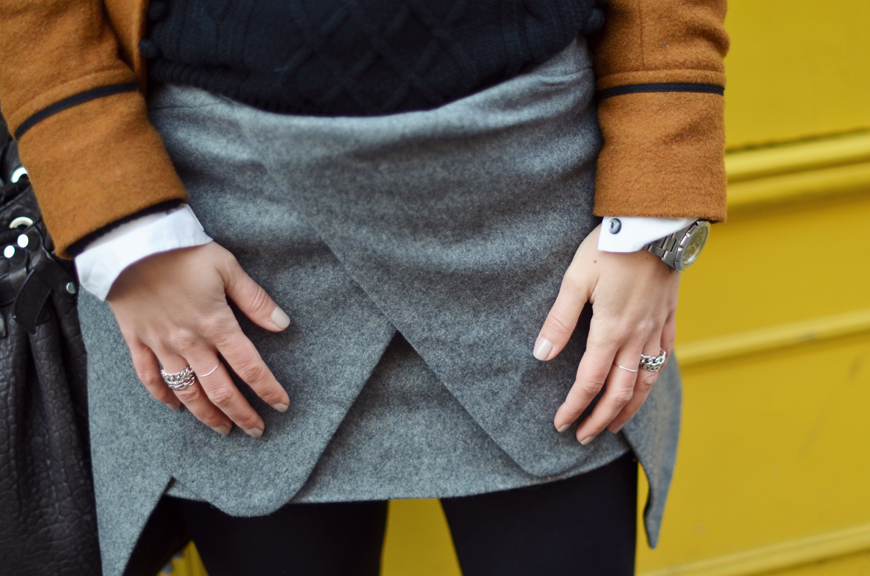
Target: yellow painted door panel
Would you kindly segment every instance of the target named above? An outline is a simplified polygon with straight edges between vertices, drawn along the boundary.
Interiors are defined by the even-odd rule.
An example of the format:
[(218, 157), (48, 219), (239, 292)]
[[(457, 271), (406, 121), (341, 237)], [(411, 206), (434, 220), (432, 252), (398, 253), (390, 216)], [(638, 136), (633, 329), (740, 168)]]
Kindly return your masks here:
[(870, 551), (811, 563), (793, 568), (764, 573), (763, 576), (865, 576), (870, 575)]
[(870, 498), (866, 497), (870, 479), (865, 438), (870, 437), (870, 419), (866, 418), (866, 407), (870, 402), (870, 331), (851, 337), (811, 343), (686, 368), (682, 437), (675, 477), (659, 548), (654, 551), (639, 549), (639, 569), (641, 573), (708, 560), (870, 523)]
[(861, 263), (870, 252), (870, 193), (833, 201), (781, 206), (762, 213), (733, 217), (727, 224), (714, 226), (703, 256), (681, 279), (681, 299), (678, 314), (678, 343), (685, 343), (727, 334), (870, 307), (870, 291), (857, 289), (870, 283), (870, 270)]
[(732, 49), (726, 60), (728, 83), (726, 90), (726, 129), (729, 148), (794, 140), (870, 127), (870, 60), (870, 35), (867, 30), (870, 19), (870, 2), (862, 0), (730, 0), (726, 26), (732, 39)]

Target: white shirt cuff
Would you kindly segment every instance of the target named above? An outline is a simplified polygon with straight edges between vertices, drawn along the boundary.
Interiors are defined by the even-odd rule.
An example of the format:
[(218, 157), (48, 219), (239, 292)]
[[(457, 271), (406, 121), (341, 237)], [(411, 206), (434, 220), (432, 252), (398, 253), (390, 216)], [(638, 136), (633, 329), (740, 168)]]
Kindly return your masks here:
[(688, 226), (697, 219), (693, 218), (626, 217), (604, 217), (599, 236), (598, 249), (607, 252), (617, 252), (624, 253), (637, 251), (647, 244), (660, 239)]
[(97, 239), (75, 258), (76, 266), (81, 286), (99, 299), (104, 300), (117, 277), (130, 265), (149, 256), (165, 251), (202, 245), (212, 241), (188, 205), (183, 205), (173, 209), (140, 217), (125, 223)]

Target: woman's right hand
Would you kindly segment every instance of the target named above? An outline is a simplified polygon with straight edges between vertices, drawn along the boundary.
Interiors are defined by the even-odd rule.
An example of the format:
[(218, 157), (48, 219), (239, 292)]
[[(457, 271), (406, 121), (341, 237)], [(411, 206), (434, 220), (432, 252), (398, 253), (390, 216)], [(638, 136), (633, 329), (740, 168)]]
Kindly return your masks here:
[[(114, 282), (107, 298), (131, 353), (137, 375), (154, 398), (176, 409), (183, 403), (194, 416), (217, 432), (227, 435), (234, 422), (252, 437), (262, 436), (264, 422), (234, 384), (223, 361), (268, 404), (282, 413), (289, 407), (289, 396), (263, 361), (253, 344), (243, 333), (228, 303), (228, 298), (259, 327), (275, 332), (283, 331), (291, 321), (262, 288), (246, 274), (232, 254), (214, 242), (205, 245), (159, 253), (130, 265)], [(173, 392), (160, 375), (160, 364), (168, 372), (179, 372), (190, 366), (195, 374), (202, 374), (191, 387)]]

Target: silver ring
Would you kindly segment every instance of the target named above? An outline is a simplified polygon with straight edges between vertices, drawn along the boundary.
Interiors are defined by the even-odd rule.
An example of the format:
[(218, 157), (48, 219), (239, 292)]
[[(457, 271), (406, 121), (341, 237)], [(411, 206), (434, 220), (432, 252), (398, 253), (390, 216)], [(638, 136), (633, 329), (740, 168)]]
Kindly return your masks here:
[(209, 376), (215, 372), (220, 366), (220, 361), (214, 368), (207, 373), (202, 375), (197, 375), (197, 377), (201, 379), (202, 378)]
[(626, 371), (633, 373), (636, 373), (640, 370), (636, 369), (632, 369), (622, 366), (618, 364), (615, 364), (617, 367)]
[(161, 376), (168, 387), (174, 391), (183, 390), (193, 385), (196, 380), (196, 376), (191, 367), (189, 366), (178, 372), (170, 373), (161, 368), (160, 372)]
[(660, 354), (656, 356), (641, 354), (640, 368), (652, 372), (659, 372), (667, 359), (667, 355), (666, 350), (660, 349)]

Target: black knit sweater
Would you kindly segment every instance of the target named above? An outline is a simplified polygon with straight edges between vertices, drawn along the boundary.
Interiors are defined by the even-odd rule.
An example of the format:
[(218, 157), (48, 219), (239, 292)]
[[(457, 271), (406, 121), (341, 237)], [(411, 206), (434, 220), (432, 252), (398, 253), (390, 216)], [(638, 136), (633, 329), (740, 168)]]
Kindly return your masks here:
[(603, 25), (603, 0), (151, 0), (148, 39), (140, 44), (141, 53), (149, 60), (149, 76), (154, 81), (199, 87), (266, 110), (287, 113), (339, 116), (366, 116), (434, 108), (517, 75), (528, 65), (545, 61), (577, 36), (593, 33)]

